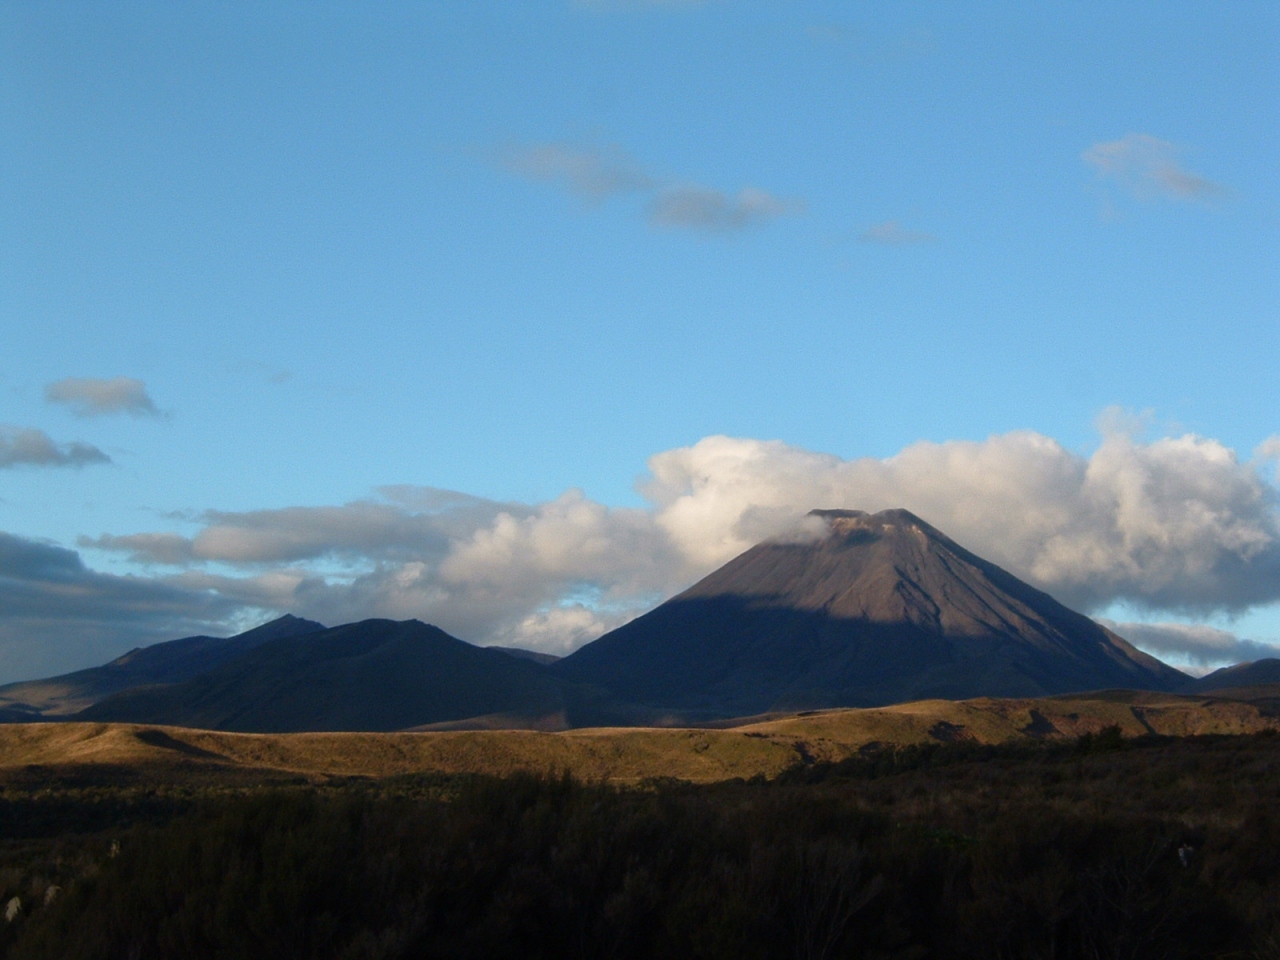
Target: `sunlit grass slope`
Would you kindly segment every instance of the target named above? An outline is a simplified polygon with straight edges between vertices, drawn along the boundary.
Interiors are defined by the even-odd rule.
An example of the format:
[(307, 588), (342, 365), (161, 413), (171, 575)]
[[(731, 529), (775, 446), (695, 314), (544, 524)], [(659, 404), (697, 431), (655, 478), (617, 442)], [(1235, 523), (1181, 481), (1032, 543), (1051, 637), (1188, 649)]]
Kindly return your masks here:
[(771, 777), (798, 763), (839, 760), (875, 746), (963, 740), (987, 744), (1036, 739), (1072, 738), (1114, 725), (1126, 736), (1236, 734), (1280, 728), (1279, 687), (1256, 691), (1263, 696), (1250, 700), (1192, 697), (1124, 691), (1037, 699), (931, 700), (873, 709), (832, 710), (745, 723), (725, 729), (615, 728), (548, 733), (524, 730), (488, 730), (445, 732), (248, 734), (132, 724), (82, 723), (15, 724), (0, 727), (0, 774), (33, 773), (33, 769), (119, 768), (160, 771), (230, 771), (319, 776), (388, 776), (417, 772), (508, 774), (517, 771), (569, 771), (584, 779), (630, 782), (663, 776), (705, 782), (760, 775)]

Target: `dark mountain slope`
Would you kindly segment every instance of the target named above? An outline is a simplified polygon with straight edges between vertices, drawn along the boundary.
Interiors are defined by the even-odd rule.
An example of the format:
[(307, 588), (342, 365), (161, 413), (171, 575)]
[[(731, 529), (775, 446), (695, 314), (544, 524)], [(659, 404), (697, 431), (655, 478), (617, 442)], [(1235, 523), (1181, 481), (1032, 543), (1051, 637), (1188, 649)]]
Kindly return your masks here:
[(968, 551), (905, 510), (878, 513), (813, 511), (827, 521), (830, 534), (814, 543), (765, 543), (757, 545), (675, 598), (551, 666), (553, 672), (639, 706), (676, 711), (690, 718), (754, 714), (772, 710), (844, 706), (873, 706), (933, 697), (1032, 696), (1111, 687), (1171, 690), (1186, 684), (1186, 676), (1137, 650), (1106, 629)]
[(538, 664), (499, 651), (475, 647), (419, 621), (370, 620), (267, 643), (222, 666), (181, 684), (131, 690), (107, 699), (82, 712), (75, 719), (154, 723), (249, 732), (335, 731), (387, 731), (489, 714), (540, 716), (562, 711), (561, 683)]
[(1197, 693), (1238, 688), (1255, 687), (1271, 684), (1280, 684), (1280, 658), (1265, 658), (1255, 661), (1242, 663), (1222, 668), (1193, 681), (1185, 686), (1181, 692), (1190, 693)]
[(0, 687), (0, 721), (22, 722), (47, 718), (61, 718), (81, 710), (115, 693), (137, 686), (183, 682), (235, 658), (268, 641), (324, 630), (323, 624), (289, 615), (229, 638), (194, 636), (137, 648), (104, 665), (46, 679), (20, 682)]
[(528, 660), (544, 665), (548, 665), (562, 659), (562, 656), (522, 648), (492, 645), (486, 648), (503, 652), (510, 656)]

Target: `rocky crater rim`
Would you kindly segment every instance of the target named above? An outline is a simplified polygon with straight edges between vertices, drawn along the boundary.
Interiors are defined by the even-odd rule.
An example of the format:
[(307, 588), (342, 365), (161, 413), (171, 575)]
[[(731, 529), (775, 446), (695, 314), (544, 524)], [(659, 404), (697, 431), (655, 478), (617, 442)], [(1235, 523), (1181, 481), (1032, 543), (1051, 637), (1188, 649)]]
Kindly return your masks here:
[(903, 528), (924, 534), (932, 529), (926, 523), (906, 509), (894, 508), (874, 513), (853, 509), (816, 509), (809, 511), (808, 516), (824, 519), (833, 535), (849, 535), (857, 532), (890, 533), (899, 528)]

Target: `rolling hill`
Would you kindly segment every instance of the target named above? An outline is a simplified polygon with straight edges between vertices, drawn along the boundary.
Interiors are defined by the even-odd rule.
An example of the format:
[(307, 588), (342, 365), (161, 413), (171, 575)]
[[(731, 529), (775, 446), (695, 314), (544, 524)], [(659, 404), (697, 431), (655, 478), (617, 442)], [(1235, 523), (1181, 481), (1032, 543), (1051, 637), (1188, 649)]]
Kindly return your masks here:
[(811, 712), (710, 729), (590, 728), (552, 733), (522, 730), (408, 733), (328, 732), (254, 734), (125, 723), (14, 724), (0, 727), (0, 781), (38, 782), (63, 776), (88, 782), (207, 777), (235, 782), (259, 782), (270, 777), (389, 776), (428, 772), (506, 775), (517, 771), (570, 772), (584, 779), (633, 782), (653, 777), (705, 782), (760, 775), (771, 777), (792, 766), (841, 760), (887, 747), (961, 741), (978, 744), (1071, 739), (1115, 725), (1125, 737), (1247, 734), (1280, 729), (1280, 684), (1261, 691), (1258, 700), (1119, 691), (1035, 699), (934, 700), (876, 708)]

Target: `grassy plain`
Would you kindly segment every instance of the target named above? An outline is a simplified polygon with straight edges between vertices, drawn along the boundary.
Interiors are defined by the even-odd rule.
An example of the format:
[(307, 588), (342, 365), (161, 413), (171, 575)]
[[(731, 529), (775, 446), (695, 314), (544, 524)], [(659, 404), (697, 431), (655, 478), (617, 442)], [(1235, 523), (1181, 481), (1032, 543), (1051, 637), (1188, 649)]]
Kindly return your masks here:
[(636, 728), (584, 729), (552, 733), (525, 730), (388, 733), (248, 734), (129, 724), (79, 722), (0, 725), (0, 780), (38, 776), (40, 771), (106, 769), (179, 776), (199, 771), (207, 776), (280, 775), (314, 777), (383, 777), (425, 772), (503, 776), (518, 772), (567, 772), (584, 780), (629, 783), (661, 776), (700, 783), (758, 776), (772, 778), (798, 763), (837, 762), (866, 751), (914, 744), (959, 742), (994, 744), (1070, 739), (1116, 726), (1125, 737), (1245, 734), (1280, 728), (1280, 687), (1249, 690), (1250, 699), (1116, 691), (1030, 700), (923, 701), (881, 708), (833, 710), (745, 721), (727, 728)]

